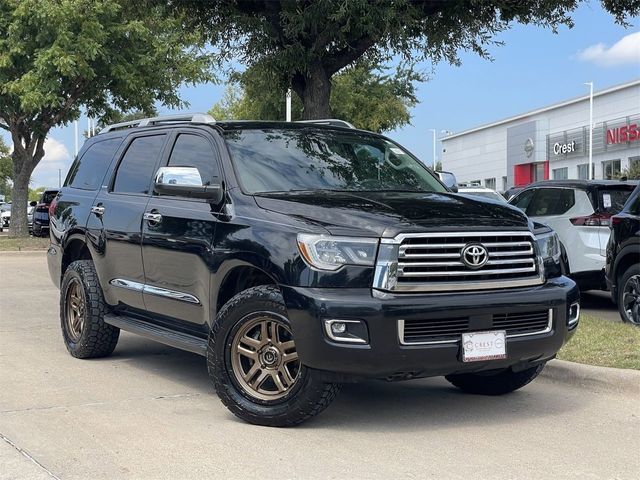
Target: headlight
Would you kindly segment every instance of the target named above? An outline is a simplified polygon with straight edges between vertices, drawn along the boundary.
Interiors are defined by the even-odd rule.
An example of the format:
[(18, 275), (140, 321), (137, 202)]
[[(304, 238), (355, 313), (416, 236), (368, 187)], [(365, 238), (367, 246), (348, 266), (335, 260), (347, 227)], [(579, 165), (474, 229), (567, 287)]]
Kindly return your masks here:
[(379, 239), (373, 238), (343, 237), (326, 235), (298, 234), (297, 239), (299, 250), (308, 264), (315, 268), (323, 270), (336, 270), (345, 265), (374, 266)]
[(546, 259), (552, 259), (556, 262), (560, 261), (560, 256), (561, 252), (559, 239), (556, 233), (552, 231), (541, 235), (537, 235), (536, 238), (541, 257), (545, 260)]

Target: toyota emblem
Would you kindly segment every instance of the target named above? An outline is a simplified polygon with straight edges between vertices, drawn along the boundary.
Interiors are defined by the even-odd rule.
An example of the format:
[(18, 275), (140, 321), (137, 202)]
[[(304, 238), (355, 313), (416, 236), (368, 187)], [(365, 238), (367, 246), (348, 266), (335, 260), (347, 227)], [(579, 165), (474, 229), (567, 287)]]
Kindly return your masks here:
[(468, 268), (473, 269), (478, 269), (484, 266), (487, 262), (489, 258), (489, 255), (486, 248), (480, 244), (467, 244), (462, 250), (461, 254), (461, 258), (463, 262)]

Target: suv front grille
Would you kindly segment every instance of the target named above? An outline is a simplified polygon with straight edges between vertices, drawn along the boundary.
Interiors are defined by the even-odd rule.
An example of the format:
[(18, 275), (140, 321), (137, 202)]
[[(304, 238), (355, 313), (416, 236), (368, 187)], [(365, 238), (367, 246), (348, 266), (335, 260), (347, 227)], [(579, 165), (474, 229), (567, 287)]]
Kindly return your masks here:
[[(458, 232), (431, 234), (405, 234), (399, 236), (400, 242), (398, 247), (397, 280), (394, 290), (417, 291), (450, 291), (488, 289), (535, 285), (543, 283), (533, 237), (529, 232), (480, 232), (476, 233)], [(473, 253), (481, 252), (479, 259), (480, 266), (473, 265)], [(480, 248), (475, 252), (471, 250), (466, 256), (464, 251), (476, 246)]]
[(399, 331), (399, 337), (402, 344), (423, 344), (454, 343), (459, 341), (462, 333), (495, 330), (506, 330), (507, 337), (516, 337), (530, 335), (537, 335), (551, 331), (552, 325), (553, 309), (512, 313), (493, 314), (488, 321), (478, 321), (465, 316), (446, 318), (407, 320), (400, 320), (398, 325)]

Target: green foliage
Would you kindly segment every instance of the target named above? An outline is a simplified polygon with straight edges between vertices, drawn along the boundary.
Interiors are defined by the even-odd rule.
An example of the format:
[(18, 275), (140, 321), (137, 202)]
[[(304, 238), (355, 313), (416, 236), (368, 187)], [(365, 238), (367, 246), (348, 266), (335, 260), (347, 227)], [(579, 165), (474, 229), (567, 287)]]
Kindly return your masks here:
[[(356, 127), (377, 132), (387, 131), (409, 123), (411, 118), (410, 110), (417, 102), (413, 81), (421, 78), (412, 71), (396, 71), (394, 75), (386, 72), (381, 68), (366, 62), (359, 62), (335, 75), (332, 81), (332, 89), (330, 103), (333, 116), (353, 123)], [(279, 84), (259, 67), (254, 67), (232, 78), (236, 81), (228, 86), (221, 100), (215, 104), (209, 112), (215, 119), (260, 120), (285, 120), (285, 105), (286, 85)], [(303, 118), (303, 106), (299, 98), (292, 96), (292, 120), (299, 120)]]
[[(401, 58), (410, 67), (423, 62), (434, 64), (441, 61), (459, 65), (459, 51), (472, 51), (484, 57), (489, 57), (488, 47), (501, 43), (495, 39), (497, 34), (509, 29), (515, 23), (536, 25), (557, 30), (561, 25), (573, 26), (571, 16), (577, 7), (588, 0), (546, 0), (524, 1), (502, 0), (455, 0), (445, 1), (423, 0), (315, 0), (259, 0), (249, 1), (227, 0), (172, 0), (171, 7), (186, 14), (191, 26), (206, 31), (219, 52), (218, 59), (221, 63), (232, 60), (250, 68), (259, 65), (262, 72), (268, 72), (275, 85), (291, 86), (302, 101), (304, 118), (317, 118), (332, 114), (329, 107), (332, 76), (363, 58), (379, 66)], [(640, 2), (636, 0), (601, 0), (601, 4), (620, 24), (640, 12)]]
[(30, 188), (28, 190), (28, 200), (29, 202), (33, 201), (37, 201), (39, 200), (42, 193), (46, 188), (47, 187), (39, 187), (34, 189)]
[(632, 163), (627, 167), (623, 170), (621, 176), (625, 176), (629, 180), (640, 180), (640, 161), (636, 161)]
[(166, 4), (146, 5), (125, 0), (0, 0), (0, 127), (10, 132), (14, 147), (12, 152), (16, 235), (26, 235), (26, 213), (22, 204), (26, 202), (28, 184), (32, 171), (44, 155), (44, 141), (50, 129), (77, 119), (83, 106), (92, 117), (111, 118), (117, 111), (152, 110), (156, 102), (175, 107), (183, 105), (178, 95), (178, 87), (185, 82), (195, 83), (212, 80), (208, 70), (211, 58), (205, 51), (203, 38), (197, 30), (184, 28), (184, 19), (179, 15), (166, 15)]

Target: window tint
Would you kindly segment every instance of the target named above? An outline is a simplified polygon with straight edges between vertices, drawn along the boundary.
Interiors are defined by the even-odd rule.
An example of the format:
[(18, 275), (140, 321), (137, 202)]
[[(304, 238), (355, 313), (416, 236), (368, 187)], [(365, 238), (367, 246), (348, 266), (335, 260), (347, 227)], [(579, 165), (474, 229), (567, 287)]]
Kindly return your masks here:
[(97, 190), (101, 185), (106, 172), (116, 151), (122, 142), (122, 138), (116, 138), (95, 143), (88, 148), (81, 157), (75, 161), (66, 180), (65, 185), (73, 188), (87, 190)]
[(599, 205), (600, 211), (612, 214), (619, 213), (631, 195), (632, 191), (631, 187), (624, 189), (607, 189), (599, 190), (598, 197), (599, 195)]
[(526, 211), (527, 215), (532, 216), (543, 216), (560, 215), (566, 212), (575, 204), (574, 191), (570, 189), (543, 188), (537, 190), (531, 202)]
[(511, 203), (522, 211), (526, 211), (527, 208), (533, 196), (534, 192), (533, 190), (529, 190), (522, 193), (514, 199)]
[(200, 176), (204, 185), (211, 185), (213, 178), (218, 177), (218, 170), (211, 144), (204, 138), (198, 135), (186, 134), (181, 134), (178, 137), (173, 148), (169, 162), (169, 166), (174, 166), (195, 167), (199, 170)]
[(152, 178), (155, 173), (157, 162), (162, 150), (165, 140), (165, 135), (152, 136), (135, 138), (128, 148), (118, 168), (113, 189), (114, 192), (139, 193), (148, 193), (150, 183)]
[(640, 215), (640, 186), (633, 191), (632, 195), (632, 199), (628, 200), (628, 204), (626, 206), (626, 211), (633, 215)]

